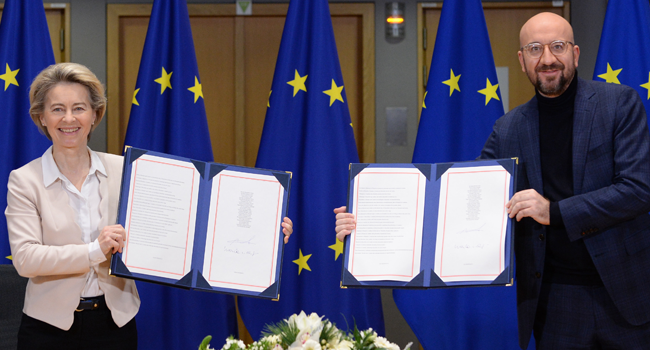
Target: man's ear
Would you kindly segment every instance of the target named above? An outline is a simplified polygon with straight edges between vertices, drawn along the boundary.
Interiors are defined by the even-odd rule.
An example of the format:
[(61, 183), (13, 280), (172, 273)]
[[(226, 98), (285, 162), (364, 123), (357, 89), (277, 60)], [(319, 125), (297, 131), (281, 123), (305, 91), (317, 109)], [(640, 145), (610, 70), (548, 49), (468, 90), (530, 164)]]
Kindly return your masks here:
[(522, 70), (522, 72), (526, 73), (526, 71), (524, 59), (522, 51), (520, 51), (522, 50), (518, 51), (518, 57)]

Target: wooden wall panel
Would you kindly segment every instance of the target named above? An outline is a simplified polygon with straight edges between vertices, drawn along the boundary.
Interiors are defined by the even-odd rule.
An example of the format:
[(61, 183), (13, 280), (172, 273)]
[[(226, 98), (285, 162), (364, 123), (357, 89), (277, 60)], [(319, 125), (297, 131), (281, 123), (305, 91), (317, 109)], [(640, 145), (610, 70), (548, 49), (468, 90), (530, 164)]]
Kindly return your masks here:
[[(212, 143), (216, 162), (251, 166), (255, 164), (276, 60), (288, 4), (256, 4), (254, 16), (235, 16), (234, 5), (188, 5)], [(367, 162), (374, 162), (374, 4), (332, 4), (331, 9), (347, 97), (361, 159)], [(108, 122), (108, 151), (121, 154), (142, 49), (144, 42), (151, 5), (108, 4), (107, 25), (107, 82), (109, 99)]]
[[(541, 12), (553, 12), (570, 19), (569, 9), (570, 5), (566, 0), (561, 6), (554, 6), (552, 1), (541, 1), (539, 2), (487, 2), (483, 3), (484, 12), (496, 67), (509, 67), (509, 109), (513, 108), (528, 101), (535, 93), (526, 75), (522, 72), (517, 56), (517, 52), (519, 48), (519, 32), (523, 24), (532, 16)], [(418, 13), (420, 33), (419, 38), (418, 58), (420, 67), (425, 66), (427, 74), (429, 72), (442, 5), (442, 3), (420, 3)], [(419, 74), (419, 106), (422, 105), (425, 78), (423, 69)], [(422, 43), (426, 36), (427, 47), (424, 51)]]
[[(69, 3), (58, 3), (54, 4), (46, 3), (44, 5), (46, 17), (56, 63), (67, 62), (70, 60), (70, 7)], [(3, 2), (0, 6), (0, 20), (1, 20), (4, 4)]]

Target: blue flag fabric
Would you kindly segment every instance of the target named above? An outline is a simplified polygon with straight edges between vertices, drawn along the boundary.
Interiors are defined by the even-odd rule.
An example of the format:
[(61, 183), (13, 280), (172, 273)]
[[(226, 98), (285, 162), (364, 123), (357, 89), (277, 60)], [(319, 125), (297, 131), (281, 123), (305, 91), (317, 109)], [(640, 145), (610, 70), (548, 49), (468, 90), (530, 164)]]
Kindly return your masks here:
[[(0, 195), (0, 208), (6, 208), (7, 189), (6, 185), (11, 171), (42, 155), (51, 143), (37, 128), (30, 117), (29, 91), (31, 83), (39, 72), (55, 62), (50, 36), (42, 0), (6, 0), (0, 25), (0, 83), (4, 83), (0, 88), (0, 118), (3, 122), (3, 131), (0, 135), (0, 182), (2, 189)], [(0, 215), (0, 264), (9, 264), (10, 249), (5, 215)]]
[(384, 334), (384, 328), (380, 294), (378, 290), (340, 289), (343, 245), (335, 239), (333, 208), (346, 204), (349, 163), (358, 162), (358, 158), (327, 0), (291, 0), (288, 11), (275, 70), (256, 167), (290, 171), (293, 173), (289, 214), (294, 223), (294, 233), (285, 249), (279, 302), (242, 297), (238, 298), (239, 309), (245, 325), (254, 339), (258, 339), (265, 323), (277, 322), (303, 310), (307, 313), (315, 312), (326, 317), (343, 329), (356, 323), (362, 329), (372, 327), (380, 334)]
[[(211, 162), (213, 158), (205, 110), (186, 1), (182, 0), (155, 0), (153, 6), (134, 93), (125, 144), (135, 147)], [(237, 334), (236, 314), (233, 296), (183, 290), (154, 284), (137, 282), (137, 287), (143, 303), (136, 317), (140, 349), (196, 349), (206, 335), (211, 335), (217, 339)]]
[[(494, 122), (503, 114), (494, 62), (482, 6), (481, 0), (447, 0), (443, 4), (420, 121), (413, 159), (413, 163), (433, 163), (470, 160), (478, 157), (485, 141), (491, 133)], [(516, 292), (514, 287), (481, 287), (475, 288), (436, 289), (423, 291), (407, 290), (394, 290), (393, 295), (397, 306), (425, 349), (499, 349), (519, 349), (518, 342), (516, 304)]]
[(643, 101), (646, 113), (650, 113), (650, 2), (642, 0), (609, 0), (601, 37), (599, 49), (593, 76), (593, 80), (600, 80), (612, 83), (629, 85), (637, 91)]

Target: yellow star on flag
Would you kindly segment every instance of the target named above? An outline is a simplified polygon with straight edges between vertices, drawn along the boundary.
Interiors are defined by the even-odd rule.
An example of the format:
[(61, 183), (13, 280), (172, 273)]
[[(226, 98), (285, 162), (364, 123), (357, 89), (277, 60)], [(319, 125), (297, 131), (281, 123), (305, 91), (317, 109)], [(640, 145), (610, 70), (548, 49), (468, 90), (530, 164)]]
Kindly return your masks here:
[(12, 256), (11, 255), (9, 256), (5, 257), (10, 260), (12, 260)]
[(267, 102), (267, 107), (270, 107), (270, 97), (272, 93), (272, 89), (269, 93), (269, 94)]
[(311, 270), (308, 264), (307, 265), (307, 261), (311, 256), (313, 254), (311, 254), (304, 256), (303, 255), (301, 250), (299, 248), (299, 257), (298, 259), (293, 261), (295, 263), (299, 266), (299, 274), (300, 274), (303, 268), (308, 270), (311, 271)]
[(442, 82), (444, 84), (449, 86), (449, 96), (452, 96), (453, 91), (456, 90), (460, 92), (459, 84), (459, 80), (461, 76), (460, 74), (456, 76), (454, 74), (453, 70), (450, 69), (451, 73), (450, 74), (450, 79), (447, 80)]
[(343, 242), (338, 240), (339, 239), (335, 239), (336, 243), (332, 245), (331, 245), (327, 247), (335, 251), (335, 261), (337, 260), (339, 256), (343, 251)]
[(6, 91), (10, 84), (14, 85), (19, 86), (19, 85), (16, 79), (16, 75), (17, 75), (20, 69), (17, 69), (13, 71), (12, 72), (7, 62), (6, 67), (6, 71), (4, 74), (0, 75), (0, 79), (4, 80), (5, 84), (4, 90)]
[(640, 85), (642, 87), (648, 90), (648, 95), (647, 99), (650, 100), (650, 72), (649, 75), (648, 82)]
[(423, 100), (422, 108), (426, 108), (424, 109), (428, 108), (426, 106), (426, 97), (428, 93), (428, 91), (425, 91), (424, 95)]
[(333, 78), (332, 81), (331, 89), (323, 91), (326, 95), (330, 96), (330, 108), (334, 102), (334, 101), (338, 100), (344, 103), (341, 93), (344, 87), (343, 85), (339, 87), (335, 82)]
[(486, 88), (477, 91), (480, 93), (484, 95), (485, 95), (485, 105), (487, 105), (490, 100), (493, 99), (500, 100), (496, 92), (498, 87), (498, 84), (492, 85), (489, 80), (487, 77)]
[(161, 94), (164, 92), (167, 87), (171, 89), (172, 89), (171, 82), (171, 76), (174, 72), (170, 72), (168, 75), (164, 67), (162, 67), (162, 74), (160, 78), (154, 80), (155, 82), (160, 84), (161, 86)]
[(140, 89), (141, 88), (139, 88), (135, 90), (133, 95), (132, 104), (134, 104), (138, 106), (139, 106), (139, 102), (137, 101), (136, 96)]
[(188, 90), (194, 93), (194, 103), (196, 103), (199, 97), (204, 98), (202, 90), (202, 86), (199, 82), (198, 79), (199, 78), (195, 76), (195, 85), (192, 87), (188, 88)]
[(303, 91), (307, 92), (305, 84), (306, 78), (307, 80), (308, 75), (306, 75), (302, 77), (300, 76), (297, 70), (295, 70), (294, 80), (288, 82), (286, 83), (292, 86), (293, 86), (293, 96), (295, 97), (298, 91), (302, 90)]
[(622, 71), (622, 68), (613, 71), (609, 63), (607, 63), (607, 72), (602, 74), (598, 75), (598, 77), (604, 79), (607, 83), (611, 83), (620, 84), (620, 80), (619, 82), (617, 75)]

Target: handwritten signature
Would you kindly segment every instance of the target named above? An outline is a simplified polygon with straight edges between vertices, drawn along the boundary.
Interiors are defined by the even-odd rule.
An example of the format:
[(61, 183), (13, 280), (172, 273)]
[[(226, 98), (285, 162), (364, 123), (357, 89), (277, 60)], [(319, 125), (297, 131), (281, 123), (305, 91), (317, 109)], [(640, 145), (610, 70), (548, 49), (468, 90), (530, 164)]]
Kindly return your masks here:
[(484, 232), (483, 229), (483, 227), (488, 223), (484, 222), (482, 225), (476, 228), (470, 228), (461, 230), (457, 232), (458, 234), (469, 233), (480, 233)]
[(457, 249), (482, 249), (486, 247), (488, 245), (486, 244), (457, 244), (452, 248)]
[(257, 252), (248, 250), (240, 250), (236, 248), (234, 248), (224, 247), (223, 251), (240, 255), (248, 255), (252, 257), (253, 257), (258, 254)]
[(255, 237), (254, 236), (247, 240), (244, 240), (236, 239), (229, 241), (225, 242), (227, 243), (230, 244), (245, 244), (254, 245), (256, 244), (251, 241), (253, 241)]

